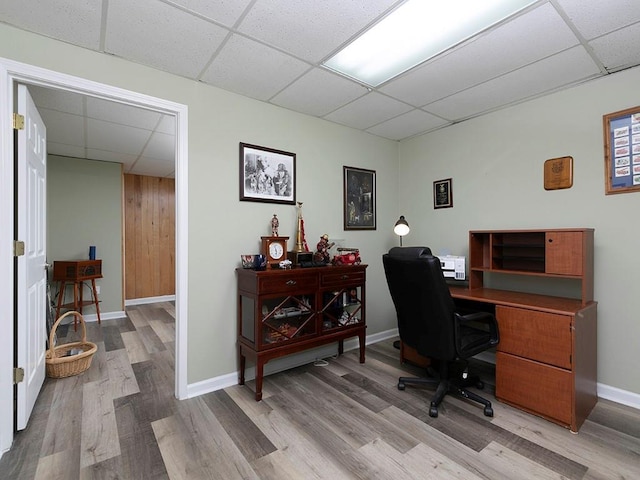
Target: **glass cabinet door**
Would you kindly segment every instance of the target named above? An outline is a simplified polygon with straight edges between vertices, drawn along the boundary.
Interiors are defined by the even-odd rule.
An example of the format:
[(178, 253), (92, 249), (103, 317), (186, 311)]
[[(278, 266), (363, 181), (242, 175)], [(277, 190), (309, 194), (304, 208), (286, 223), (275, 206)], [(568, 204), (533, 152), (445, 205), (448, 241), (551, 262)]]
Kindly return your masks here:
[(311, 293), (307, 295), (294, 295), (269, 298), (261, 297), (258, 314), (261, 326), (261, 341), (262, 345), (278, 344), (297, 340), (307, 336), (317, 334), (315, 303), (315, 294)]
[(330, 291), (323, 292), (322, 305), (322, 330), (325, 331), (333, 329), (342, 328), (362, 323), (362, 287), (358, 286), (356, 287), (347, 287)]

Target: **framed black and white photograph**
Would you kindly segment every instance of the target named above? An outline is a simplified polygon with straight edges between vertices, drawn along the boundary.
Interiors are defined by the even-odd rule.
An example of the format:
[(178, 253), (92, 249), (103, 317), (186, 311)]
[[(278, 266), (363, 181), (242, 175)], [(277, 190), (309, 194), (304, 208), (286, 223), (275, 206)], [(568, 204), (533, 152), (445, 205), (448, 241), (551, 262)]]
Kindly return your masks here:
[(445, 208), (453, 207), (452, 180), (451, 178), (447, 179), (439, 180), (433, 182), (433, 187), (434, 209)]
[(270, 148), (244, 143), (240, 143), (240, 200), (294, 205), (296, 201), (296, 190), (295, 186), (296, 170), (296, 154)]
[(372, 170), (343, 166), (344, 188), (343, 217), (344, 215), (344, 230), (376, 230), (376, 172)]

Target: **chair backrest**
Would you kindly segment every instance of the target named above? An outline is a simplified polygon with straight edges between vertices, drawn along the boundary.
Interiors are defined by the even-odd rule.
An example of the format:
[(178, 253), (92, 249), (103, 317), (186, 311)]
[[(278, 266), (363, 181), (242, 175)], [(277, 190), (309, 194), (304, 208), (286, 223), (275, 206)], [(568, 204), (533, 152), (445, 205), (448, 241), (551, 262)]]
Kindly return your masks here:
[(455, 306), (442, 272), (440, 260), (432, 254), (428, 247), (394, 247), (388, 253), (383, 255), (383, 263), (388, 286), (396, 310), (400, 339), (406, 344), (414, 348), (421, 354), (433, 358), (448, 361), (456, 358), (454, 313), (455, 315)]

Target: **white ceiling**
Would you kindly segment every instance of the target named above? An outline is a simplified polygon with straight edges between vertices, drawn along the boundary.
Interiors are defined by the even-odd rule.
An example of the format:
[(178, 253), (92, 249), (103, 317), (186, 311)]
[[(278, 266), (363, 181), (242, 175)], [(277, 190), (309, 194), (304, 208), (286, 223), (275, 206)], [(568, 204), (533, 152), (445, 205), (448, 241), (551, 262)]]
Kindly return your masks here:
[[(408, 138), (640, 64), (640, 0), (540, 0), (513, 18), (372, 90), (323, 68), (320, 63), (403, 2), (398, 0), (105, 0), (70, 0), (54, 2), (47, 0), (0, 0), (0, 21), (79, 46), (123, 58), (212, 85), (256, 99), (395, 140)], [(50, 153), (122, 162), (131, 173), (173, 176), (173, 119), (130, 107), (55, 91), (39, 91), (34, 95), (49, 130)], [(155, 173), (154, 164), (165, 165)]]

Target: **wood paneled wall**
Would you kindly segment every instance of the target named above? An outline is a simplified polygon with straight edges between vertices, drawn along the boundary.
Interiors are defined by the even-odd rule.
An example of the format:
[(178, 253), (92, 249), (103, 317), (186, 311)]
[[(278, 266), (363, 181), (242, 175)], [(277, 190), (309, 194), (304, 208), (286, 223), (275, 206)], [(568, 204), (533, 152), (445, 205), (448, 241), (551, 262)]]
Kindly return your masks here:
[(124, 254), (125, 300), (175, 294), (175, 179), (124, 174), (124, 209), (125, 229)]

